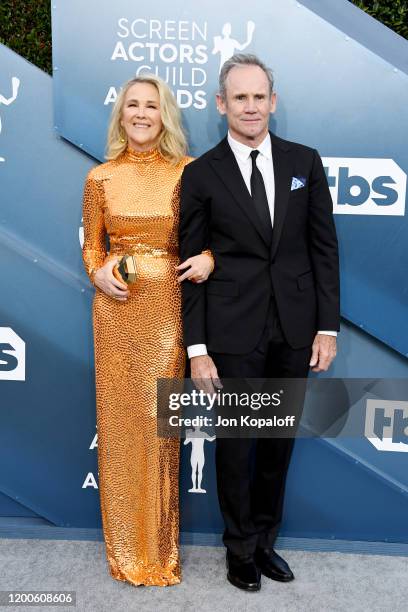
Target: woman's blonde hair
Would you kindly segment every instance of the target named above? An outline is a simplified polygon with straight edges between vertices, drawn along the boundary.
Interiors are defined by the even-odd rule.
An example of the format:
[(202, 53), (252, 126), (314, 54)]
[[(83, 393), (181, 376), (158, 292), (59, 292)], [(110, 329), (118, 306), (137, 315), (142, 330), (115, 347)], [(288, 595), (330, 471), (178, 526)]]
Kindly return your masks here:
[(158, 142), (158, 150), (165, 159), (172, 163), (176, 164), (186, 155), (187, 149), (186, 137), (182, 126), (180, 109), (168, 85), (159, 77), (150, 73), (145, 73), (126, 82), (118, 95), (113, 107), (108, 129), (105, 159), (113, 160), (126, 150), (128, 144), (127, 135), (120, 124), (125, 97), (130, 87), (138, 83), (149, 83), (156, 87), (159, 94), (161, 118), (163, 125)]

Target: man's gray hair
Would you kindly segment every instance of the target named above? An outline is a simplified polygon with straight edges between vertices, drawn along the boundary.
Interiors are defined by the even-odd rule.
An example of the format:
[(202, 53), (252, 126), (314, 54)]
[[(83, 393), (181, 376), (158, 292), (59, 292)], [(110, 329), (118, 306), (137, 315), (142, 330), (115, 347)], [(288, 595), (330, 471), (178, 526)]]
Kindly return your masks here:
[(272, 95), (274, 82), (273, 77), (272, 70), (265, 65), (256, 55), (250, 54), (235, 54), (222, 65), (219, 77), (219, 93), (224, 101), (226, 98), (226, 79), (231, 69), (237, 66), (245, 66), (250, 65), (257, 66), (262, 69), (267, 77), (269, 85), (270, 95)]

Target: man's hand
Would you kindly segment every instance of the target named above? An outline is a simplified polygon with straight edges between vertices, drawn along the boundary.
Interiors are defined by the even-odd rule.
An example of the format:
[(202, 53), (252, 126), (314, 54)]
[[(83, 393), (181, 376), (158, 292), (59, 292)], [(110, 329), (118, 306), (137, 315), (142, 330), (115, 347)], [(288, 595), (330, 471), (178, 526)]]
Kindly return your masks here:
[(215, 393), (215, 388), (222, 388), (222, 384), (218, 377), (217, 369), (212, 359), (209, 355), (200, 355), (202, 356), (192, 357), (190, 361), (191, 369), (191, 377), (198, 390), (203, 390), (206, 394), (211, 394)]
[(192, 282), (197, 284), (205, 282), (214, 269), (214, 262), (213, 258), (206, 254), (203, 253), (189, 258), (174, 269), (180, 272), (187, 270), (178, 276), (178, 284), (187, 279)]
[(312, 347), (312, 354), (310, 364), (312, 371), (315, 372), (327, 371), (336, 355), (336, 337), (334, 336), (323, 334), (316, 334)]

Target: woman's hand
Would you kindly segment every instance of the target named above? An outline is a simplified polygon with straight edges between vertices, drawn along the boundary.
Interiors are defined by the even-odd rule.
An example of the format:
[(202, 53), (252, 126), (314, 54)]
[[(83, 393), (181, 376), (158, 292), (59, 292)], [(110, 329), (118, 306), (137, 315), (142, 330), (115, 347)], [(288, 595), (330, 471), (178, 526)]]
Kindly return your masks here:
[(189, 258), (184, 262), (175, 267), (177, 271), (187, 270), (182, 274), (177, 279), (179, 283), (187, 279), (198, 284), (206, 281), (214, 268), (214, 260), (210, 255), (204, 254), (198, 254), (200, 255), (193, 256)]
[(119, 301), (125, 302), (130, 293), (126, 284), (116, 279), (113, 273), (113, 269), (121, 258), (117, 257), (116, 259), (112, 259), (108, 261), (100, 268), (95, 272), (94, 279), (95, 285), (107, 295)]

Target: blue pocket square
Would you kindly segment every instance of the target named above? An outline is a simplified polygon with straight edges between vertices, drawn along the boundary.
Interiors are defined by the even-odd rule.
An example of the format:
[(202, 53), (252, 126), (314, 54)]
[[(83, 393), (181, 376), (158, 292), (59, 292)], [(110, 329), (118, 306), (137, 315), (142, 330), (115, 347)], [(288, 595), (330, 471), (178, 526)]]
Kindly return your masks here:
[(306, 182), (306, 178), (302, 177), (292, 177), (291, 190), (291, 191), (302, 188), (305, 186)]

